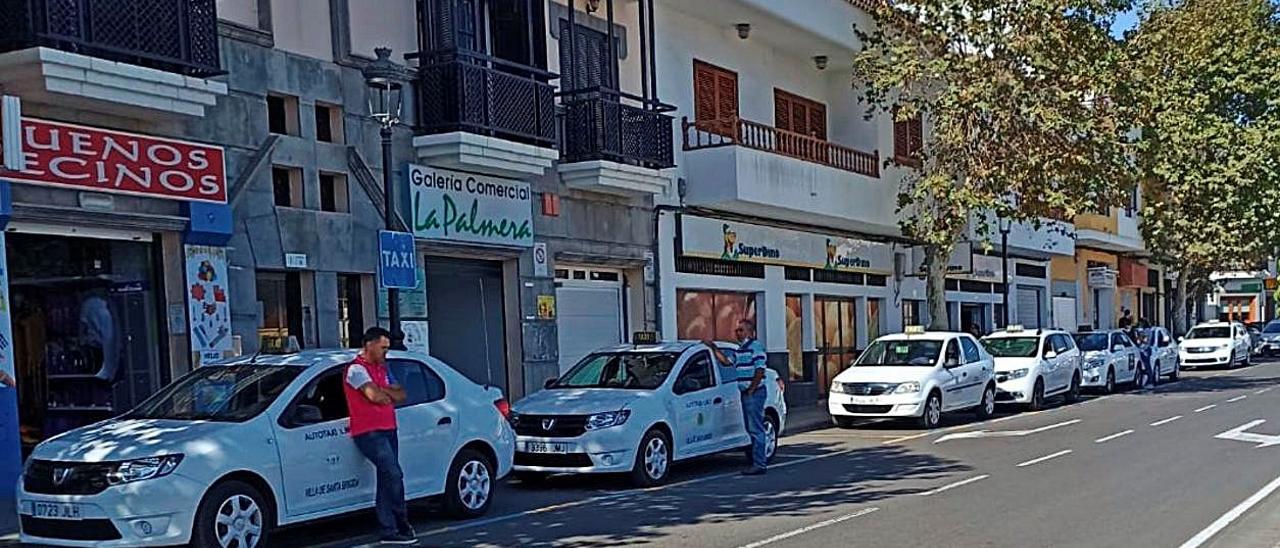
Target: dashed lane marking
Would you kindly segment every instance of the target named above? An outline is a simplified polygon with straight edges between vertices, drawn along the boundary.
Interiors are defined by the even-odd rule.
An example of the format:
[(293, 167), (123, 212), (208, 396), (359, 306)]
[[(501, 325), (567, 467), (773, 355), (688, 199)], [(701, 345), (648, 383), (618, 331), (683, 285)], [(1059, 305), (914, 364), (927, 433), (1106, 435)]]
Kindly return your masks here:
[(1184, 416), (1178, 415), (1172, 417), (1151, 423), (1150, 426), (1154, 427), (1158, 427), (1167, 424), (1171, 423), (1180, 419)]
[(739, 548), (757, 548), (804, 534), (819, 529), (873, 513), (879, 510), (880, 508), (873, 507), (863, 509), (853, 513), (826, 520), (807, 526), (780, 534), (758, 541), (744, 545)]
[(1070, 454), (1074, 451), (1068, 449), (1034, 459), (1018, 464), (1017, 467), (1026, 467), (1041, 463), (1053, 459)]
[(983, 480), (991, 476), (984, 474), (949, 484), (927, 491), (919, 493), (920, 496), (930, 496), (945, 492), (950, 490), (956, 488)]
[(1097, 439), (1093, 442), (1098, 443), (1103, 443), (1117, 439), (1133, 433), (1135, 431), (1130, 429)]
[(1217, 404), (1210, 404), (1194, 410), (1193, 413), (1198, 413), (1212, 409), (1217, 407)]
[(1247, 398), (1247, 395), (1242, 395), (1226, 400), (1226, 403), (1232, 403), (1237, 402), (1243, 400)]

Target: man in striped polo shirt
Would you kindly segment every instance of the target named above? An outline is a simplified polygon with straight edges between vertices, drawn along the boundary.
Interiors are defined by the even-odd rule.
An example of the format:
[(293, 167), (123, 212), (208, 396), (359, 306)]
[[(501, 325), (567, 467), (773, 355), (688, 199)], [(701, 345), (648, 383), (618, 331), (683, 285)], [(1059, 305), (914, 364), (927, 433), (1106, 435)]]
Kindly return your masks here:
[(760, 475), (766, 472), (766, 460), (767, 442), (764, 430), (765, 408), (767, 389), (763, 382), (765, 377), (766, 355), (763, 345), (756, 339), (755, 323), (746, 319), (739, 321), (735, 332), (740, 344), (735, 356), (735, 360), (731, 360), (710, 341), (703, 341), (712, 351), (717, 359), (723, 366), (733, 368), (741, 394), (743, 413), (745, 426), (751, 440), (751, 467), (741, 473), (749, 476)]

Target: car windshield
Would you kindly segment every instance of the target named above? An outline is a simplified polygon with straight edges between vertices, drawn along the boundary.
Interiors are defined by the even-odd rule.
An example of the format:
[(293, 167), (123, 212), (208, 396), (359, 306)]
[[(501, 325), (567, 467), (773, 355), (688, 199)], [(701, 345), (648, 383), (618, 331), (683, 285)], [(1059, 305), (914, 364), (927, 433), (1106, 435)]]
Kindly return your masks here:
[(203, 366), (182, 377), (142, 403), (123, 417), (129, 419), (207, 420), (212, 421), (241, 422), (250, 419), (265, 410), (304, 369), (300, 367), (242, 364), (229, 366)]
[(679, 357), (679, 353), (659, 353), (620, 352), (616, 353), (596, 353), (585, 358), (548, 388), (612, 388), (646, 390), (656, 389), (661, 385), (670, 373)]
[(859, 366), (932, 366), (936, 364), (944, 341), (932, 340), (878, 340), (873, 343), (862, 354), (854, 365)]
[(1074, 339), (1081, 350), (1086, 352), (1093, 351), (1104, 351), (1108, 350), (1109, 335), (1105, 333), (1089, 333), (1087, 334), (1078, 334), (1074, 335)]
[(1265, 325), (1263, 332), (1268, 334), (1275, 333), (1280, 333), (1280, 321), (1275, 322), (1271, 322)]
[(1192, 329), (1186, 336), (1187, 339), (1202, 339), (1225, 338), (1230, 338), (1230, 328), (1225, 326), (1216, 326), (1212, 327), (1197, 327)]
[(997, 338), (988, 338), (981, 341), (990, 354), (994, 357), (1016, 357), (1020, 358), (1036, 356), (1039, 348), (1039, 337), (999, 337)]

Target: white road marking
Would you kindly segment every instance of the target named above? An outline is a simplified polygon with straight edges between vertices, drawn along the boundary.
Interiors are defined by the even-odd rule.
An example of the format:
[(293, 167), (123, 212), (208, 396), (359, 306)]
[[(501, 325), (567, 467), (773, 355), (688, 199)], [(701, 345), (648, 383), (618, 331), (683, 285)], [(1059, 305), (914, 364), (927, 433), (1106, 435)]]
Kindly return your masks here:
[(1095, 443), (1104, 443), (1130, 434), (1135, 431), (1130, 429), (1107, 436), (1095, 440)]
[[(417, 535), (421, 538), (475, 528), (549, 512), (622, 498), (634, 496), (640, 493), (654, 492), (678, 487), (692, 485), (737, 476), (739, 472), (727, 472), (660, 486), (640, 489), (630, 489), (615, 493), (571, 501), (483, 519), (476, 520), (426, 531)], [(855, 450), (846, 450), (813, 456), (771, 465), (770, 470), (790, 467), (825, 458), (850, 454)]]
[(1241, 441), (1248, 443), (1259, 443), (1258, 448), (1280, 445), (1280, 435), (1270, 435), (1247, 432), (1250, 428), (1257, 426), (1266, 422), (1266, 419), (1258, 419), (1216, 435), (1215, 438), (1228, 440)]
[(938, 494), (959, 487), (989, 478), (989, 475), (984, 474), (939, 487), (929, 491), (918, 493), (921, 496), (929, 496)]
[(1212, 409), (1217, 407), (1217, 404), (1211, 404), (1194, 410), (1194, 413), (1198, 413)]
[(899, 437), (884, 441), (882, 444), (889, 445), (918, 439), (934, 435), (946, 434), (958, 430), (979, 426), (997, 421), (1010, 420), (1014, 418), (1032, 417), (1036, 415), (1074, 409), (1110, 398), (1115, 394), (1095, 397), (1075, 404), (1058, 407), (1044, 411), (1018, 414), (991, 420), (970, 424), (958, 425), (933, 431)]
[(1069, 449), (1024, 462), (1017, 465), (1017, 467), (1025, 467), (1034, 465), (1043, 462), (1072, 453), (1073, 451)]
[(1226, 400), (1226, 403), (1232, 403), (1237, 402), (1243, 400), (1247, 398), (1247, 395), (1242, 395)]
[(967, 439), (1009, 437), (1021, 437), (1044, 432), (1055, 429), (1075, 424), (1081, 422), (1081, 419), (1074, 419), (1030, 430), (993, 431), (979, 430), (945, 435), (934, 442), (935, 444), (950, 440)]
[(804, 527), (797, 529), (742, 546), (741, 548), (757, 548), (800, 535), (822, 528), (876, 512), (880, 508), (871, 507), (846, 515), (826, 520)]
[(1258, 395), (1266, 393), (1272, 390), (1275, 387), (1267, 387), (1269, 388), (1264, 388), (1259, 390), (1253, 393)]
[(1182, 544), (1180, 548), (1197, 548), (1207, 542), (1215, 535), (1223, 530), (1235, 520), (1267, 497), (1275, 491), (1280, 488), (1280, 477), (1277, 477), (1258, 491), (1224, 514), (1211, 524), (1193, 537)]
[(1149, 426), (1156, 427), (1171, 423), (1180, 419), (1184, 416), (1178, 415), (1173, 417), (1172, 417), (1151, 423)]

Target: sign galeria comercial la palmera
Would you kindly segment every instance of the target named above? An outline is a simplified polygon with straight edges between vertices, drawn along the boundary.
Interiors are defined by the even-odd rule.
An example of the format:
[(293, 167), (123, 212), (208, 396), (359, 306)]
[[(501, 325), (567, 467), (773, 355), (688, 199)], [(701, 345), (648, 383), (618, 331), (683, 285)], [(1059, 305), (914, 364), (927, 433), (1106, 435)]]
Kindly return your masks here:
[(534, 244), (530, 185), (524, 182), (411, 164), (408, 168), (412, 217), (409, 221), (414, 235), (418, 238), (511, 247), (530, 247)]

